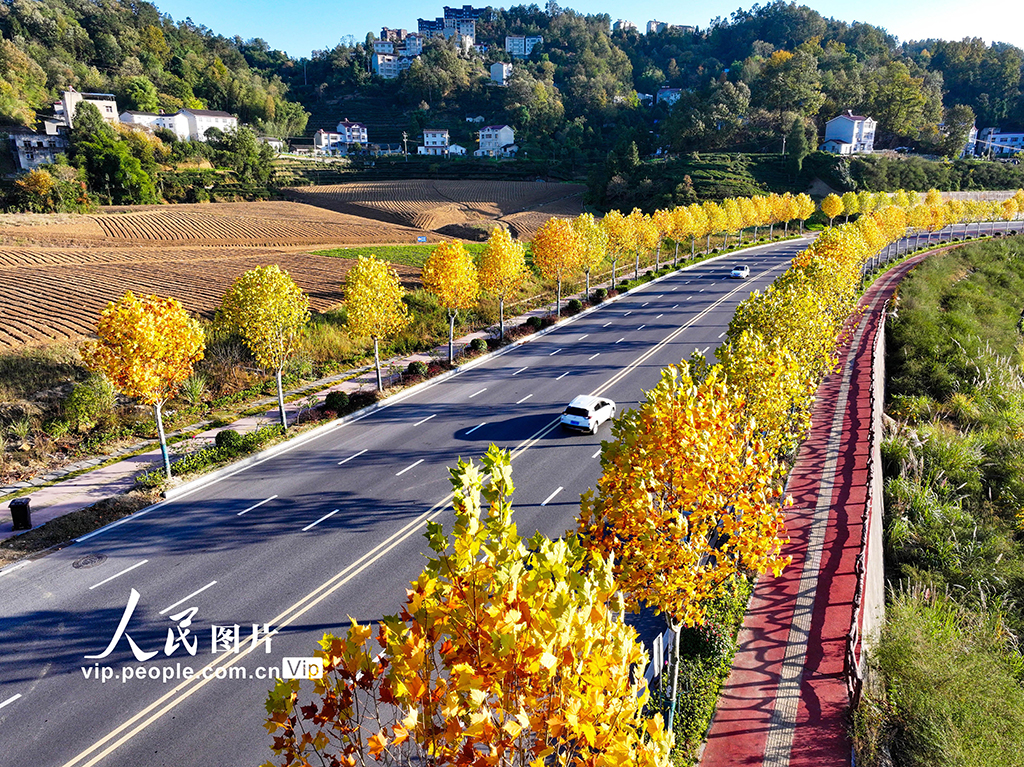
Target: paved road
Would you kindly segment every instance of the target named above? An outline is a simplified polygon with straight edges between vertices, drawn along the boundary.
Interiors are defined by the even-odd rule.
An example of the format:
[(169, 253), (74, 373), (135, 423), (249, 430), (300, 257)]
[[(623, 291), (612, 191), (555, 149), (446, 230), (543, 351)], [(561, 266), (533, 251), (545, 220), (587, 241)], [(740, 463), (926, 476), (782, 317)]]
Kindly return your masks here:
[[(277, 676), (285, 656), (308, 656), (325, 630), (342, 631), (349, 615), (365, 622), (398, 609), (406, 584), (422, 570), (425, 519), (449, 520), (447, 469), (459, 457), (479, 457), (491, 442), (515, 449), (515, 504), (519, 529), (556, 536), (572, 526), (580, 495), (600, 474), (598, 454), (607, 426), (596, 436), (569, 435), (557, 428), (558, 412), (577, 393), (600, 393), (618, 401), (620, 410), (633, 406), (666, 365), (719, 344), (737, 303), (784, 271), (803, 240), (760, 247), (673, 275), (517, 348), (262, 463), (0, 576), (0, 764), (115, 765), (257, 764), (269, 758), (268, 737), (262, 727), (262, 702), (271, 682), (257, 677), (270, 667)], [(232, 628), (239, 624), (240, 649), (211, 652), (213, 626)], [(140, 597), (117, 646), (100, 659), (124, 616), (133, 589)], [(277, 629), (269, 651), (249, 641), (254, 623)], [(752, 266), (749, 281), (728, 280), (734, 262)], [(122, 667), (162, 678), (123, 679)], [(140, 664), (133, 656), (129, 636), (141, 653), (156, 653)], [(217, 679), (214, 675), (241, 673), (250, 678)], [(104, 668), (115, 677), (102, 682)], [(197, 676), (183, 678), (188, 666)]]

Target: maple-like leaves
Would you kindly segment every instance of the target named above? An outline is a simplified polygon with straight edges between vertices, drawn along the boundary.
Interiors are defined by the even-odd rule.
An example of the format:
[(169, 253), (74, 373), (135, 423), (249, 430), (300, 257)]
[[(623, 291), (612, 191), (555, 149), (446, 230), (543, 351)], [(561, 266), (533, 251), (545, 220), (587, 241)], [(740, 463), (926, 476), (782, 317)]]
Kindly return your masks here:
[(452, 472), (455, 518), (450, 535), (434, 522), (425, 533), (434, 554), (412, 586), (400, 614), (384, 618), (377, 633), (378, 653), (369, 648), (370, 628), (354, 623), (345, 637), (325, 636), (319, 652), (328, 673), (315, 686), (313, 704), (297, 709), (298, 683), (282, 682), (268, 695), (266, 729), (276, 736), (273, 748), (283, 764), (330, 763), (369, 754), (384, 764), (489, 765), (559, 764), (583, 767), (605, 765), (667, 766), (671, 739), (659, 716), (644, 715), (647, 693), (640, 670), (646, 659), (634, 630), (624, 624), (612, 568), (606, 559), (581, 547), (573, 535), (554, 541), (537, 534), (528, 541), (519, 537), (512, 519), (510, 454), (492, 446), (479, 465), (460, 461)]
[(495, 227), (491, 232), (482, 256), (479, 271), (479, 281), (482, 288), (499, 299), (500, 337), (504, 338), (504, 303), (507, 298), (520, 288), (528, 273), (525, 258), (525, 249), (522, 243), (515, 241), (508, 230), (502, 227)]
[(119, 392), (153, 406), (164, 465), (168, 478), (171, 473), (162, 421), (162, 407), (192, 373), (195, 363), (203, 359), (205, 340), (202, 329), (176, 299), (151, 295), (139, 298), (129, 291), (118, 301), (110, 303), (101, 313), (96, 328), (98, 340), (84, 343), (81, 353), (86, 365), (106, 376)]
[(225, 294), (217, 314), (217, 323), (239, 335), (262, 367), (276, 371), (279, 411), (282, 426), (287, 428), (282, 385), (281, 372), (288, 358), (295, 352), (297, 344), (310, 317), (308, 298), (287, 273), (276, 265), (256, 267), (242, 274)]
[(374, 343), (375, 364), (378, 390), (382, 388), (379, 341), (388, 339), (406, 327), (412, 320), (404, 300), (406, 292), (397, 273), (390, 264), (373, 256), (367, 257), (360, 256), (357, 263), (346, 276), (345, 299), (349, 329), (355, 337), (370, 337)]

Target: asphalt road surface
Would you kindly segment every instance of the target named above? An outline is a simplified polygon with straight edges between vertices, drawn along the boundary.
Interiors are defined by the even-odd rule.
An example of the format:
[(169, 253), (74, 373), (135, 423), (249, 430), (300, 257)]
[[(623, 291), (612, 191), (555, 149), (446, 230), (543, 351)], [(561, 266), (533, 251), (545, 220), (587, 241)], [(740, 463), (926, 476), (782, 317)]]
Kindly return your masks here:
[[(600, 476), (600, 442), (610, 436), (608, 423), (594, 436), (563, 432), (557, 425), (561, 410), (576, 394), (591, 393), (613, 398), (621, 414), (657, 383), (661, 369), (699, 350), (711, 357), (722, 339), (737, 304), (785, 270), (806, 239), (757, 247), (676, 273), (448, 379), (419, 390), (370, 415), (53, 553), (0, 575), (0, 765), (257, 765), (271, 757), (262, 704), (286, 658), (309, 657), (325, 631), (343, 632), (349, 616), (367, 622), (398, 610), (409, 582), (423, 569), (425, 520), (451, 521), (449, 468), (460, 458), (479, 457), (491, 443), (513, 449), (516, 521), (524, 537), (535, 529), (554, 537), (572, 527), (581, 494)], [(253, 624), (275, 630), (270, 642), (252, 642)], [(749, 280), (728, 279), (734, 264), (749, 264)]]

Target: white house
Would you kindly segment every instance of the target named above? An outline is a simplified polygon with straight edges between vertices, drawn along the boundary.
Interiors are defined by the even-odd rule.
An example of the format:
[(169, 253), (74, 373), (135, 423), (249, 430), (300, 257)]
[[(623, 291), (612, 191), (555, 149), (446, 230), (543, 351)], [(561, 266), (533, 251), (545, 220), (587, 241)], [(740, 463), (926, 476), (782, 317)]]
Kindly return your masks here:
[(681, 97), (682, 93), (682, 89), (678, 88), (661, 87), (656, 95), (656, 103), (664, 103), (671, 108)]
[(505, 50), (515, 57), (525, 57), (529, 56), (537, 45), (542, 45), (544, 41), (542, 36), (507, 35), (505, 39)]
[(202, 141), (207, 140), (206, 131), (213, 126), (224, 133), (238, 129), (238, 119), (226, 112), (213, 110), (183, 109), (173, 114), (151, 113), (128, 110), (119, 115), (120, 122), (154, 130), (163, 128), (170, 131), (183, 141), (197, 140)]
[(648, 21), (646, 30), (648, 34), (657, 34), (666, 30), (669, 26), (666, 22), (655, 20)]
[(474, 156), (504, 157), (511, 156), (519, 149), (515, 145), (514, 129), (507, 125), (484, 126), (479, 133), (479, 148), (474, 152)]
[(449, 133), (447, 129), (424, 129), (423, 136), (423, 144), (418, 149), (418, 154), (425, 155), (436, 155), (447, 156), (449, 152)]
[(409, 69), (414, 61), (414, 57), (403, 56), (380, 53), (375, 53), (372, 60), (372, 68), (374, 73), (385, 79), (393, 79), (398, 77), (400, 73)]
[(313, 135), (313, 145), (315, 153), (332, 154), (343, 150), (341, 133), (335, 132), (331, 132), (320, 129)]
[(820, 148), (824, 151), (844, 155), (872, 152), (876, 125), (876, 121), (869, 117), (854, 114), (848, 110), (845, 114), (837, 116), (826, 123), (825, 139)]
[(993, 156), (1010, 156), (1024, 150), (1024, 132), (1007, 132), (995, 127), (989, 127), (981, 130), (977, 137), (976, 142), (979, 154), (986, 155), (991, 151)]
[(340, 137), (339, 143), (344, 144), (353, 144), (358, 143), (365, 146), (368, 142), (368, 135), (366, 126), (360, 123), (349, 121), (345, 119), (337, 123), (336, 130)]
[(631, 21), (619, 19), (612, 26), (613, 31), (637, 31), (637, 25)]
[(73, 123), (75, 112), (79, 104), (85, 102), (95, 105), (104, 121), (113, 124), (118, 122), (118, 115), (116, 98), (113, 94), (103, 93), (81, 93), (73, 89), (63, 92), (61, 99), (54, 104), (54, 119), (47, 123), (47, 133), (51, 133), (51, 124), (55, 134), (58, 127), (73, 128)]
[(284, 141), (280, 138), (267, 136), (260, 136), (256, 138), (259, 143), (268, 145), (275, 151), (279, 153), (285, 151), (287, 147)]
[(12, 152), (22, 170), (28, 171), (35, 169), (44, 164), (54, 163), (58, 155), (66, 151), (67, 143), (64, 136), (41, 134), (26, 128), (12, 129), (9, 134)]
[(465, 156), (467, 151), (465, 147), (457, 144), (451, 144), (448, 149), (450, 156)]
[(512, 72), (512, 65), (504, 62), (495, 62), (490, 69), (490, 80), (502, 86), (506, 85), (509, 78)]

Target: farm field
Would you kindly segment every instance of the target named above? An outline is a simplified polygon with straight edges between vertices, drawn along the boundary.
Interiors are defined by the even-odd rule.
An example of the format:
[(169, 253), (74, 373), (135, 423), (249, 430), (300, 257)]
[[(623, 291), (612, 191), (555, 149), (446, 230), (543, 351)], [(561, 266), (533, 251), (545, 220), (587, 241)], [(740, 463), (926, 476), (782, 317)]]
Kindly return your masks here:
[(343, 213), (371, 218), (392, 224), (441, 233), (447, 227), (494, 221), (505, 222), (519, 238), (530, 237), (542, 220), (555, 215), (573, 216), (583, 212), (582, 197), (584, 185), (509, 181), (397, 180), (393, 181), (291, 188), (284, 191), (292, 199)]
[[(190, 310), (211, 318), (225, 291), (241, 273), (255, 266), (275, 263), (287, 270), (310, 297), (312, 308), (321, 312), (340, 302), (342, 284), (354, 254), (377, 251), (382, 258), (391, 258), (408, 287), (417, 287), (425, 246), (414, 246), (420, 236), (433, 244), (462, 231), (471, 236), (486, 231), (491, 221), (503, 222), (519, 238), (526, 239), (551, 215), (575, 215), (582, 211), (582, 186), (525, 182), (406, 181), (357, 184), (290, 190), (324, 206), (292, 201), (137, 206), (105, 209), (92, 215), (0, 214), (0, 282), (5, 289), (0, 297), (0, 350), (81, 338), (92, 333), (99, 311), (128, 290), (176, 297)], [(333, 258), (311, 252), (356, 247)]]

